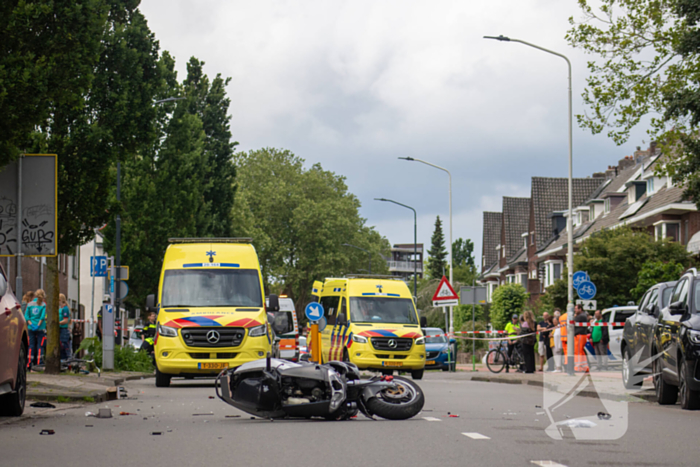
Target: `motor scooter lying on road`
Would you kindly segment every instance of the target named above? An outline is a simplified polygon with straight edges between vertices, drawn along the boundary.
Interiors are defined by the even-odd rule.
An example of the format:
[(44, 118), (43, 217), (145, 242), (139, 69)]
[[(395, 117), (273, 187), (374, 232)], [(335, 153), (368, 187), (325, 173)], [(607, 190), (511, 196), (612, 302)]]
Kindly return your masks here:
[(353, 363), (333, 361), (326, 364), (306, 363), (295, 363), (269, 357), (244, 364), (237, 368), (224, 370), (217, 378), (216, 387), (217, 396), (229, 404), (247, 413), (263, 418), (305, 418), (320, 417), (330, 420), (345, 420), (355, 416), (359, 411), (371, 419), (374, 415), (391, 420), (402, 420), (411, 418), (420, 412), (424, 404), (424, 394), (415, 382), (401, 377), (377, 376), (367, 380), (361, 379), (359, 370)]

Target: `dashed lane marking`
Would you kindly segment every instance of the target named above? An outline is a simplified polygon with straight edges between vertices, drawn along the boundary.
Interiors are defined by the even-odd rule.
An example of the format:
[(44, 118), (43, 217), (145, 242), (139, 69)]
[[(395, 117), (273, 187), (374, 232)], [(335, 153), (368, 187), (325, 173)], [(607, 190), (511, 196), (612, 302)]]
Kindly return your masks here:
[(421, 417), (425, 420), (431, 422), (438, 422), (442, 421), (441, 419), (433, 417)]
[(472, 439), (479, 440), (486, 440), (491, 439), (491, 438), (481, 434), (473, 432), (473, 433), (466, 432), (462, 434)]
[(568, 467), (564, 465), (550, 460), (542, 460), (538, 461), (534, 460), (530, 463), (543, 467)]

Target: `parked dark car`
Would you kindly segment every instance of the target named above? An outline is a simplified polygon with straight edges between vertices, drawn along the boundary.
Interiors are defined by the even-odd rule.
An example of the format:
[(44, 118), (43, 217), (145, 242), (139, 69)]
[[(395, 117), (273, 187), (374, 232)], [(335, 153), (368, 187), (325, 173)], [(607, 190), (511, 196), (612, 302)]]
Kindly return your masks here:
[(680, 397), (682, 409), (700, 409), (700, 337), (700, 278), (696, 269), (692, 268), (681, 277), (673, 289), (669, 305), (661, 310), (655, 330), (652, 351), (654, 380), (658, 404), (675, 404)]
[(652, 373), (651, 354), (654, 336), (654, 330), (661, 310), (669, 305), (670, 298), (677, 281), (658, 283), (651, 287), (640, 300), (637, 311), (631, 316), (626, 319), (620, 349), (623, 361), (622, 368), (622, 378), (625, 388), (632, 389), (642, 386), (644, 376)]
[(26, 374), (28, 342), (28, 334), (26, 322), (19, 303), (12, 291), (6, 274), (0, 264), (0, 416), (19, 416), (23, 413), (26, 395)]

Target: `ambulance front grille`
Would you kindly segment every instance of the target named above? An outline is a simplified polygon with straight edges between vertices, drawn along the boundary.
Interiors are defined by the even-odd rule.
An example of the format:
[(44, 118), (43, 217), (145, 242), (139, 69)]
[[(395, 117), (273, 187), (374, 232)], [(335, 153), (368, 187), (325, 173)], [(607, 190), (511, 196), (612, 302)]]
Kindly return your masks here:
[(236, 347), (240, 346), (244, 338), (246, 332), (245, 328), (223, 327), (187, 327), (182, 329), (181, 334), (185, 344), (189, 347), (211, 347), (215, 348), (228, 347)]
[(413, 343), (413, 339), (409, 338), (400, 338), (378, 337), (372, 337), (371, 340), (373, 346), (376, 350), (387, 351), (407, 351), (411, 349)]

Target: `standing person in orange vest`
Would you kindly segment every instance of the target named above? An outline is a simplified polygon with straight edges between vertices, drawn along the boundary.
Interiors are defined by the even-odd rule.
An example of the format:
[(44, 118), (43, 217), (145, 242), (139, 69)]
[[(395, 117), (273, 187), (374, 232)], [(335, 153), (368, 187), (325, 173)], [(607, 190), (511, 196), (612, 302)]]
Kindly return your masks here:
[[(574, 371), (584, 372), (588, 371), (587, 357), (585, 351), (585, 345), (588, 339), (588, 326), (576, 326), (574, 335), (575, 339), (575, 367)], [(576, 314), (574, 319), (577, 324), (588, 324), (589, 318), (581, 305), (576, 305), (575, 310)]]
[(560, 317), (559, 323), (560, 325), (560, 335), (563, 354), (562, 352), (563, 358), (562, 357), (564, 367), (568, 366), (567, 365), (567, 333), (568, 317), (568, 313), (563, 313)]

